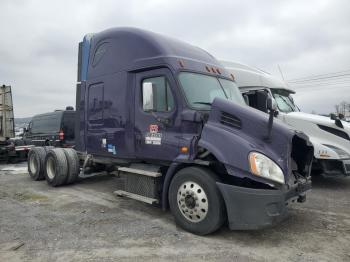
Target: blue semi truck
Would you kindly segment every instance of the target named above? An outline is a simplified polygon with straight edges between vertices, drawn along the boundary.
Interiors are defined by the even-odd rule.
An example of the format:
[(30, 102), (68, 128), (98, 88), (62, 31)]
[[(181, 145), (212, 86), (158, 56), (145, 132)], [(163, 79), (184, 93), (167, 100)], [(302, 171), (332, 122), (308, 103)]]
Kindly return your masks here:
[(268, 101), (270, 116), (246, 106), (233, 78), (213, 56), (200, 48), (151, 32), (133, 28), (116, 28), (85, 36), (79, 45), (78, 80), (76, 91), (76, 106), (75, 149), (37, 147), (32, 149), (28, 158), (29, 175), (35, 180), (46, 179), (50, 186), (59, 186), (74, 182), (78, 176), (85, 177), (100, 171), (116, 173), (125, 177), (125, 186), (115, 194), (162, 206), (164, 210), (170, 208), (177, 224), (186, 230), (203, 236), (215, 231), (227, 221), (230, 229), (256, 229), (272, 225), (282, 220), (287, 214), (286, 204), (290, 202), (304, 202), (306, 193), (311, 187), (310, 174), (313, 148), (305, 134), (293, 130), (273, 118), (274, 111), (271, 101)]

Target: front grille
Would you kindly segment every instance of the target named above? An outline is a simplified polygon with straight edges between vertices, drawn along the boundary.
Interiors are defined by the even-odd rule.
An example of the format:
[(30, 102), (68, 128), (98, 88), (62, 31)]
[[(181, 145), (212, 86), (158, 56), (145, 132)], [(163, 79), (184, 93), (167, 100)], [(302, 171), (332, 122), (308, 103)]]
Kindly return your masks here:
[(342, 138), (350, 141), (350, 139), (349, 135), (345, 132), (337, 129), (322, 125), (318, 125), (319, 128), (325, 131), (337, 136), (342, 137)]
[(237, 117), (231, 114), (224, 112), (222, 112), (221, 116), (220, 123), (227, 126), (240, 129), (242, 127), (241, 122), (241, 120)]

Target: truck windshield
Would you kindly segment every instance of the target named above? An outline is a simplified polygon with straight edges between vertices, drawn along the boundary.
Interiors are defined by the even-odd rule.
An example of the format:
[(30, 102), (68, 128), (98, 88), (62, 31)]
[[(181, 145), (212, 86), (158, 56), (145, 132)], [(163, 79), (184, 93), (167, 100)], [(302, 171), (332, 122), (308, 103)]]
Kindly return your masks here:
[(210, 109), (211, 104), (216, 96), (217, 97), (228, 99), (238, 104), (245, 105), (243, 98), (238, 88), (234, 82), (229, 80), (224, 79), (206, 75), (195, 73), (183, 72), (179, 74), (179, 80), (181, 84), (185, 94), (187, 100), (191, 107), (202, 110)]
[(271, 89), (272, 94), (277, 104), (279, 110), (286, 113), (299, 111), (299, 108), (295, 105), (292, 97), (291, 97), (289, 92), (282, 90), (277, 90)]

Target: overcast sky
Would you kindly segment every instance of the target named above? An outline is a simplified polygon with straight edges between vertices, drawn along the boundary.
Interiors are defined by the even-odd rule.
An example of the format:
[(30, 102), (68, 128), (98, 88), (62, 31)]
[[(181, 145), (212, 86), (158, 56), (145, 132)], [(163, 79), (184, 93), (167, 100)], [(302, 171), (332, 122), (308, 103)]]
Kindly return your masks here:
[[(237, 61), (260, 68), (280, 77), (277, 65), (279, 64), (286, 80), (347, 70), (350, 70), (350, 0), (308, 1), (228, 1), (180, 0), (172, 1), (122, 0), (91, 1), (85, 0), (68, 1), (0, 0), (1, 15), (0, 30), (0, 83), (12, 85), (15, 116), (22, 117), (63, 108), (67, 105), (75, 105), (75, 87), (78, 43), (86, 33), (97, 32), (111, 27), (130, 26), (142, 28), (171, 36), (204, 48), (218, 58), (228, 60)], [(310, 112), (314, 110), (319, 113), (326, 113), (334, 110), (334, 105), (344, 100), (350, 102), (350, 84), (327, 85), (327, 83), (319, 86), (300, 88), (295, 99), (303, 111)]]

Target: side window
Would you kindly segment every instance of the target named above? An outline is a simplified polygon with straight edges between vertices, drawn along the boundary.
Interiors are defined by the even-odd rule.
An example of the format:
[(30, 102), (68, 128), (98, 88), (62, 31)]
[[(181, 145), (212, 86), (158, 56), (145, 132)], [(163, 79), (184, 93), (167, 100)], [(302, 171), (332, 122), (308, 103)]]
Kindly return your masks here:
[(62, 116), (62, 112), (55, 112), (53, 113), (39, 116), (33, 119), (31, 123), (31, 127), (30, 129), (31, 133), (36, 134), (47, 134), (52, 133), (59, 132), (60, 128), (61, 120)]
[(92, 66), (95, 67), (102, 59), (106, 52), (108, 48), (109, 43), (107, 42), (103, 42), (105, 43), (100, 44), (97, 48), (94, 54), (93, 60), (92, 62)]
[(102, 125), (103, 123), (103, 110), (104, 106), (103, 105), (104, 101), (103, 94), (104, 87), (103, 84), (96, 84), (89, 87), (88, 106), (88, 117), (89, 127), (90, 129), (97, 125)]
[(63, 130), (65, 134), (66, 138), (70, 139), (74, 138), (74, 134), (75, 120), (75, 113), (71, 112), (67, 112), (63, 114), (62, 125)]
[[(171, 91), (169, 82), (166, 77), (162, 76), (157, 77), (149, 78), (143, 80), (142, 85), (142, 102), (144, 111), (165, 112), (172, 111), (174, 108), (174, 100), (173, 95)], [(151, 86), (152, 94), (148, 96), (148, 100), (144, 94), (151, 91), (145, 89)]]

